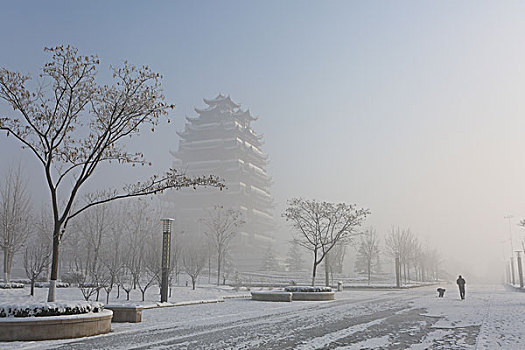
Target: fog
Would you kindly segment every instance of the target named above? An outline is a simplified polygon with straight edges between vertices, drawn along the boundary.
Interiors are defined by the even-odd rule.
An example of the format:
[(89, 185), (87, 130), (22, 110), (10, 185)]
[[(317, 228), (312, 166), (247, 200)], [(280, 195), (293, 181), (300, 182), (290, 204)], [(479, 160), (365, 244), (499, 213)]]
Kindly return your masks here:
[[(292, 228), (280, 217), (292, 197), (351, 203), (371, 210), (364, 227), (373, 226), (383, 238), (392, 227), (410, 228), (425, 246), (439, 249), (444, 267), (451, 276), (461, 274), (475, 281), (500, 282), (504, 274), (503, 261), (509, 261), (511, 236), (514, 250), (520, 249), (525, 231), (517, 225), (525, 215), (525, 163), (522, 158), (525, 150), (525, 48), (521, 45), (525, 28), (522, 2), (441, 1), (437, 2), (357, 2), (337, 1), (313, 3), (299, 1), (247, 2), (239, 1), (168, 3), (116, 2), (65, 3), (57, 1), (3, 4), (0, 14), (1, 43), (0, 66), (36, 76), (47, 57), (42, 47), (72, 43), (82, 54), (97, 54), (101, 60), (101, 75), (108, 78), (107, 68), (126, 59), (137, 65), (148, 65), (164, 76), (163, 85), (167, 101), (176, 105), (169, 124), (164, 121), (154, 133), (145, 132), (128, 144), (130, 150), (143, 152), (154, 165), (146, 168), (104, 167), (88, 184), (89, 190), (132, 182), (170, 167), (180, 140), (175, 131), (183, 131), (186, 117), (196, 117), (194, 107), (203, 108), (202, 98), (212, 99), (222, 92), (259, 118), (251, 126), (265, 140), (262, 149), (268, 156), (277, 227), (274, 237), (279, 251), (285, 252)], [(10, 164), (20, 161), (27, 174), (35, 202), (46, 201), (42, 171), (30, 154), (4, 132), (0, 137), (0, 169), (3, 174)], [(0, 116), (11, 116), (14, 112), (1, 102)]]

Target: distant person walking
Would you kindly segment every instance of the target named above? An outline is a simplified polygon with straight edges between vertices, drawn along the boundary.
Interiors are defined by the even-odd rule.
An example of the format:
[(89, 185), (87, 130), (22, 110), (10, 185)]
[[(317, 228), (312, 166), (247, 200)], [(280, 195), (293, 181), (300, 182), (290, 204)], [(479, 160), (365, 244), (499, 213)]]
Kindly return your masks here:
[(460, 296), (462, 300), (465, 299), (465, 286), (466, 282), (464, 278), (460, 275), (459, 276), (456, 282), (459, 288)]

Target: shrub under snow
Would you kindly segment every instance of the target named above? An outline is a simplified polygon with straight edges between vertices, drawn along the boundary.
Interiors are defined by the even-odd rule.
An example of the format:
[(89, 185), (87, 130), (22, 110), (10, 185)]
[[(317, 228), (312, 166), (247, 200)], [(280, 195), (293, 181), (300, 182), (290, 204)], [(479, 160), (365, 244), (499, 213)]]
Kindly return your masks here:
[(11, 289), (20, 288), (24, 288), (24, 284), (22, 283), (0, 283), (0, 289)]
[(289, 286), (284, 289), (287, 292), (330, 292), (332, 291), (331, 287), (317, 286)]
[(14, 304), (0, 303), (0, 317), (29, 317), (33, 316), (37, 317), (50, 316), (70, 315), (83, 314), (91, 312), (97, 313), (103, 310), (103, 304), (99, 302), (94, 302), (79, 301), (75, 302), (56, 302), (50, 303), (42, 302), (38, 303)]
[[(38, 288), (49, 288), (49, 282), (35, 282), (35, 287)], [(59, 288), (66, 288), (70, 287), (70, 284), (66, 282), (62, 282), (58, 281), (56, 283), (56, 287)]]

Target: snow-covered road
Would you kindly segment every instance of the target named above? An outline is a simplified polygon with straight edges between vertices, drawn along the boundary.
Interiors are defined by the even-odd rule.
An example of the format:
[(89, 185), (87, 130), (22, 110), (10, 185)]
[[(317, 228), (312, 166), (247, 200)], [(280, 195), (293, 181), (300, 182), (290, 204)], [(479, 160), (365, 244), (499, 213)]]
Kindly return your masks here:
[(245, 299), (231, 299), (223, 303), (145, 310), (141, 324), (113, 324), (113, 333), (90, 338), (63, 341), (0, 343), (0, 349), (37, 349), (51, 348), (74, 349), (305, 349), (523, 349), (525, 345), (525, 315), (524, 311), (525, 293), (507, 292), (500, 286), (468, 286), (466, 300), (459, 300), (456, 288), (449, 284), (444, 298), (438, 298), (434, 287), (429, 287), (398, 291), (347, 291), (336, 294), (337, 300), (330, 302), (300, 302), (284, 303), (258, 302)]

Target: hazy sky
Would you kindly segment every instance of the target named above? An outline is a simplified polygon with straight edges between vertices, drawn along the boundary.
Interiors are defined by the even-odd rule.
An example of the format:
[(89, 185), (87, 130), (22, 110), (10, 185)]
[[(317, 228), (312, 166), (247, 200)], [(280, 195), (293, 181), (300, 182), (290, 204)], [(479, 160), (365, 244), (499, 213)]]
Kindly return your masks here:
[[(323, 200), (353, 202), (372, 210), (368, 223), (384, 234), (392, 225), (411, 228), (425, 242), (439, 246), (445, 255), (464, 263), (464, 270), (476, 265), (479, 274), (501, 259), (504, 248), (510, 255), (508, 223), (503, 217), (511, 213), (516, 248), (524, 233), (515, 225), (525, 214), (525, 45), (524, 1), (437, 1), (222, 1), (95, 1), (83, 2), (17, 1), (0, 5), (0, 66), (34, 74), (47, 58), (42, 47), (70, 43), (86, 54), (97, 53), (102, 61), (102, 69), (126, 59), (138, 65), (147, 64), (164, 75), (165, 96), (178, 107), (173, 113), (175, 123), (167, 125), (153, 135), (143, 134), (139, 143), (157, 171), (172, 165), (168, 151), (179, 146), (175, 130), (182, 130), (184, 115), (194, 116), (193, 107), (203, 107), (202, 97), (212, 98), (222, 91), (261, 118), (253, 126), (265, 139), (264, 151), (268, 153), (278, 216), (287, 198), (298, 196)], [(2, 169), (22, 155), (18, 144), (2, 135), (0, 139)], [(40, 169), (26, 165), (34, 180)], [(0, 113), (12, 113), (2, 102)], [(131, 172), (123, 177), (136, 178)]]

